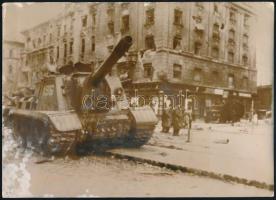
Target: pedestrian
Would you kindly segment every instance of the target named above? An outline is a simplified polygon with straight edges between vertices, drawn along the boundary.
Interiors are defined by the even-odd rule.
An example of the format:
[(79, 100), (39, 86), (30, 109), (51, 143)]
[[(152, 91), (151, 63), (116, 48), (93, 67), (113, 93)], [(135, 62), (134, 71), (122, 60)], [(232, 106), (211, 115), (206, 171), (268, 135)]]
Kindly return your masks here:
[(172, 120), (173, 132), (173, 136), (178, 136), (179, 134), (179, 132), (183, 125), (183, 117), (182, 112), (180, 104), (179, 106), (177, 106), (174, 110), (172, 114)]
[(257, 111), (254, 111), (253, 118), (253, 123), (254, 125), (258, 125), (258, 116), (256, 112)]
[(193, 117), (193, 113), (192, 110), (188, 110), (190, 111), (185, 112), (184, 119), (185, 123), (185, 127), (187, 127), (188, 133), (187, 143), (188, 142), (190, 142), (191, 138), (191, 129)]
[(164, 108), (162, 115), (162, 132), (167, 133), (168, 133), (171, 126), (171, 109), (169, 108), (165, 109)]

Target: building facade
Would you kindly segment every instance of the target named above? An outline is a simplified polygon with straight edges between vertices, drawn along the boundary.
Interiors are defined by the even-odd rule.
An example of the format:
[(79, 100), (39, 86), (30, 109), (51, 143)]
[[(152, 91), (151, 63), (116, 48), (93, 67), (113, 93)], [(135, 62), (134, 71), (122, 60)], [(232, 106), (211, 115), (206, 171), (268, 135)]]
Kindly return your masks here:
[(2, 81), (3, 88), (3, 92), (4, 94), (9, 96), (13, 92), (19, 87), (21, 86), (20, 83), (19, 79), (21, 67), (21, 54), (24, 49), (24, 43), (23, 43), (16, 41), (10, 41), (4, 40), (3, 45), (3, 53), (2, 66), (3, 66), (2, 70), (2, 74), (3, 82)]
[(273, 103), (273, 90), (272, 85), (262, 85), (257, 87), (257, 97), (256, 104), (255, 106), (256, 110), (261, 110), (272, 111)]
[(170, 99), (173, 104), (178, 94), (185, 99), (187, 95), (193, 99), (193, 108), (196, 115), (202, 117), (207, 106), (221, 104), (223, 100), (232, 97), (240, 100), (244, 105), (247, 111), (250, 110), (252, 95), (256, 93), (256, 56), (254, 32), (254, 25), (256, 18), (253, 10), (248, 3), (200, 2), (136, 2), (110, 3), (76, 3), (66, 4), (63, 13), (59, 16), (23, 33), (26, 38), (26, 46), (25, 63), (31, 70), (32, 76), (37, 78), (44, 66), (53, 65), (58, 68), (65, 65), (88, 66), (93, 70), (103, 61), (121, 37), (129, 34), (133, 39), (133, 44), (128, 54), (117, 62), (116, 69), (129, 95), (143, 95), (148, 103), (152, 95), (157, 96), (159, 111), (164, 107), (164, 99)]

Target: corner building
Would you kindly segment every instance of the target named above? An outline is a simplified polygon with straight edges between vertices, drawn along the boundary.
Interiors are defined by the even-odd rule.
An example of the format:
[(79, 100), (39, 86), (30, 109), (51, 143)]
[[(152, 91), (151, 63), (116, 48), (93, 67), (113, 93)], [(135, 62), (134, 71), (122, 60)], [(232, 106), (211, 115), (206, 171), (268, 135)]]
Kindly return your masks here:
[(243, 103), (246, 111), (250, 111), (252, 97), (256, 92), (256, 73), (254, 26), (256, 16), (253, 9), (247, 3), (198, 2), (180, 3), (176, 2), (166, 3), (161, 2), (151, 3), (143, 3), (134, 2), (130, 3), (103, 3), (98, 5), (97, 10), (98, 15), (97, 38), (97, 50), (102, 51), (104, 46), (107, 52), (112, 46), (112, 42), (124, 35), (132, 35), (134, 42), (129, 54), (119, 62), (117, 67), (119, 75), (127, 72), (130, 82), (126, 81), (125, 87), (132, 96), (134, 92), (147, 97), (154, 95), (159, 96), (159, 111), (163, 106), (162, 96), (183, 94), (193, 98), (193, 108), (197, 117), (203, 117), (206, 107), (222, 103), (223, 99), (231, 97), (238, 99)]
[(105, 3), (66, 3), (64, 9), (60, 15), (23, 33), (26, 37), (26, 41), (25, 68), (31, 68), (29, 78), (38, 77), (42, 70), (43, 66), (55, 65), (58, 69), (63, 66), (70, 65), (77, 67), (90, 67), (92, 71), (102, 63), (117, 42), (125, 35), (130, 35), (133, 39), (133, 44), (128, 54), (119, 61), (114, 71), (120, 76), (127, 93), (132, 96), (141, 95), (145, 97), (147, 104), (152, 94), (157, 97), (159, 114), (165, 106), (165, 95), (169, 100), (173, 95), (175, 100), (180, 93), (184, 101), (186, 95), (193, 99), (192, 106), (197, 117), (203, 117), (206, 107), (222, 103), (223, 99), (234, 98), (243, 103), (246, 111), (249, 111), (252, 104), (252, 98), (256, 93), (256, 65), (254, 25), (256, 18), (255, 12), (249, 3), (197, 2), (128, 2), (119, 3), (107, 2)]

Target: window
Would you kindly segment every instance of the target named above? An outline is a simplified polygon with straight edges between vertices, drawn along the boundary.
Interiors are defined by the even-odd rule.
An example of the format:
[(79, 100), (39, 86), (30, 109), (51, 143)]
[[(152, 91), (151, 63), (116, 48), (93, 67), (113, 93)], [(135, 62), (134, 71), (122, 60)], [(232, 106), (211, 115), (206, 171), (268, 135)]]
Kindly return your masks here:
[(95, 50), (95, 36), (92, 36), (91, 41), (91, 46), (92, 44), (91, 49), (93, 53)]
[(219, 57), (219, 49), (217, 47), (213, 47), (212, 50), (212, 57), (217, 58)]
[(73, 41), (71, 41), (70, 44), (70, 54), (74, 53), (73, 52)]
[(52, 33), (50, 33), (49, 40), (51, 43), (52, 41)]
[(146, 24), (154, 24), (154, 9), (150, 9), (146, 11)]
[(200, 54), (201, 44), (197, 42), (196, 41), (194, 48), (194, 52), (197, 56), (198, 55)]
[(234, 40), (235, 38), (235, 31), (232, 29), (230, 29), (229, 32), (229, 39)]
[(96, 23), (96, 14), (94, 12), (92, 16), (92, 22), (94, 26)]
[(82, 19), (82, 27), (86, 27), (87, 25), (87, 15), (85, 15)]
[(64, 27), (64, 33), (66, 33), (67, 28), (65, 24)]
[(235, 13), (231, 11), (230, 14), (230, 21), (235, 22)]
[(59, 46), (57, 46), (57, 61), (59, 58)]
[(233, 74), (229, 74), (228, 77), (228, 87), (230, 88), (234, 88), (234, 75)]
[(243, 89), (247, 89), (248, 87), (248, 79), (245, 75), (242, 80), (242, 85)]
[(12, 74), (13, 72), (13, 68), (10, 64), (9, 66), (9, 74)]
[(217, 3), (214, 3), (214, 8), (213, 6), (214, 13), (218, 13), (218, 7)]
[(108, 27), (109, 31), (110, 34), (114, 34), (114, 23), (111, 19), (108, 23)]
[(181, 49), (181, 37), (179, 36), (175, 36), (173, 42), (173, 49)]
[(9, 51), (9, 57), (13, 57), (13, 50), (11, 48)]
[(151, 63), (146, 63), (148, 64), (144, 64), (144, 77), (147, 78), (152, 78), (153, 72), (153, 68)]
[(47, 42), (46, 41), (46, 35), (44, 35), (43, 38), (43, 43)]
[(212, 74), (212, 81), (217, 82), (219, 79), (219, 73), (217, 71), (213, 71)]
[(248, 36), (249, 35), (245, 34), (243, 36), (243, 42), (244, 44), (248, 44)]
[(182, 66), (178, 64), (174, 64), (173, 67), (173, 78), (180, 79), (181, 79), (182, 73), (181, 75), (182, 71)]
[(228, 54), (228, 61), (231, 63), (235, 62), (234, 61), (234, 53), (231, 51), (229, 51)]
[(243, 55), (242, 57), (242, 61), (243, 65), (247, 65), (248, 63), (248, 56), (247, 55)]
[(125, 32), (129, 30), (129, 15), (124, 15), (122, 18), (122, 31)]
[(182, 23), (182, 11), (181, 11), (177, 9), (175, 9), (174, 12), (174, 24), (179, 25), (183, 24)]
[(250, 16), (246, 15), (244, 17), (244, 26), (249, 26), (249, 17)]
[(85, 39), (83, 37), (81, 45), (81, 52), (83, 58), (85, 51)]
[(219, 26), (216, 22), (213, 26), (213, 33), (217, 33), (218, 35), (219, 31)]
[(68, 57), (67, 56), (67, 44), (65, 42), (64, 47), (64, 58)]
[(194, 72), (194, 81), (201, 81), (201, 69), (195, 69)]
[(60, 26), (58, 26), (57, 31), (58, 36), (60, 36), (60, 28), (61, 30)]
[(148, 36), (146, 36), (145, 41), (145, 45), (146, 49), (155, 49), (155, 47), (154, 36), (150, 35)]

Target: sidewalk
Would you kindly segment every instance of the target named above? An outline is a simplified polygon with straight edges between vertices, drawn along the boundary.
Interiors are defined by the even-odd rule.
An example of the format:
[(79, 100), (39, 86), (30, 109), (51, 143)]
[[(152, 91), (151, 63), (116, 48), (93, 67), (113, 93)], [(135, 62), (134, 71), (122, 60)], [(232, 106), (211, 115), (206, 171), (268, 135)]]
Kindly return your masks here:
[[(182, 129), (179, 136), (172, 136), (172, 128), (168, 134), (160, 133), (161, 128), (159, 124), (156, 128), (155, 133), (148, 144), (139, 149), (116, 149), (111, 151), (113, 153), (152, 161), (187, 168), (190, 172), (205, 173), (211, 176), (221, 177), (225, 180), (227, 179), (249, 185), (262, 185), (266, 188), (271, 188), (274, 182), (273, 161), (273, 125), (261, 124), (253, 128), (245, 123), (234, 127), (229, 124), (216, 124), (194, 123), (191, 131), (192, 137), (191, 143), (187, 143), (187, 129)], [(246, 131), (239, 131), (241, 129)]]

